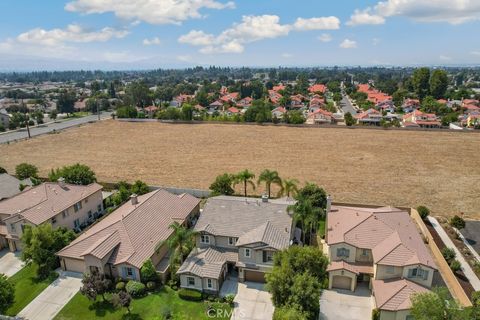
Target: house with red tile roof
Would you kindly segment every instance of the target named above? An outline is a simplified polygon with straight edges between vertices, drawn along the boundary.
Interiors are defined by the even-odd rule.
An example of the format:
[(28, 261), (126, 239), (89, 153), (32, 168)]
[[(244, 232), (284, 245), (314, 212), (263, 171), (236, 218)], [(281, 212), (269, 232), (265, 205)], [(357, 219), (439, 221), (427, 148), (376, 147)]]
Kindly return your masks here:
[(253, 99), (250, 97), (245, 97), (237, 102), (236, 106), (240, 108), (247, 108), (251, 106), (252, 104)]
[(220, 97), (220, 100), (225, 103), (236, 103), (237, 100), (239, 96), (239, 94), (238, 92), (234, 92), (232, 93), (228, 93)]
[(420, 101), (417, 99), (405, 99), (401, 107), (402, 107), (403, 111), (407, 113), (409, 113), (420, 108)]
[(368, 125), (379, 125), (381, 120), (383, 117), (381, 113), (378, 110), (371, 108), (367, 110), (360, 113), (354, 116), (359, 124)]
[(272, 110), (272, 117), (274, 117), (278, 119), (282, 119), (286, 113), (287, 111), (284, 107), (280, 106)]
[(158, 109), (158, 107), (151, 105), (153, 106), (148, 106), (144, 108), (144, 110), (150, 118), (154, 118), (153, 117)]
[(273, 86), (272, 90), (276, 92), (283, 90), (285, 90), (286, 87), (284, 86), (286, 85), (280, 84), (279, 85)]
[(370, 288), (374, 297), (375, 307), (380, 310), (380, 319), (407, 319), (410, 313), (411, 303), (410, 298), (412, 294), (417, 293), (428, 292), (432, 285), (434, 274), (437, 270), (433, 257), (426, 246), (414, 222), (407, 211), (391, 207), (373, 208), (366, 208), (343, 206), (332, 206), (327, 214), (326, 231), (324, 252), (329, 256), (331, 262), (327, 269), (329, 276), (329, 289), (335, 288), (355, 291), (358, 285)]
[(7, 243), (11, 251), (21, 250), (21, 238), (23, 231), (25, 225), (36, 226), (46, 223), (50, 223), (54, 227), (63, 227), (74, 230), (80, 230), (81, 227), (92, 222), (99, 216), (103, 214), (103, 209), (102, 186), (96, 183), (84, 186), (67, 184), (62, 179), (57, 183), (47, 182), (28, 189), (10, 198), (0, 201), (0, 225), (5, 226), (0, 233), (0, 243)]
[(306, 123), (309, 124), (331, 124), (334, 120), (332, 113), (322, 109), (318, 109), (309, 113), (307, 116)]
[(227, 109), (225, 113), (229, 116), (235, 115), (240, 113), (240, 110), (235, 107), (231, 107)]
[(199, 214), (199, 199), (187, 194), (175, 195), (163, 189), (159, 189), (140, 196), (133, 195), (129, 201), (89, 228), (67, 246), (57, 253), (62, 270), (77, 272), (88, 272), (97, 271), (112, 277), (118, 277), (140, 281), (140, 269), (145, 261), (151, 259), (158, 273), (165, 279), (169, 268), (168, 247), (165, 242), (173, 235), (173, 229), (169, 226), (176, 222), (182, 226), (190, 227)]
[(433, 128), (440, 127), (441, 123), (435, 114), (425, 113), (419, 110), (415, 110), (412, 112), (404, 115), (402, 121), (402, 125), (405, 127), (413, 127), (415, 126), (425, 128)]
[(325, 93), (327, 89), (325, 85), (323, 84), (314, 84), (308, 88), (308, 91), (311, 93), (319, 93), (323, 94)]
[(269, 96), (270, 101), (275, 105), (277, 105), (280, 101), (280, 100), (283, 96), (276, 91), (274, 90), (268, 90)]

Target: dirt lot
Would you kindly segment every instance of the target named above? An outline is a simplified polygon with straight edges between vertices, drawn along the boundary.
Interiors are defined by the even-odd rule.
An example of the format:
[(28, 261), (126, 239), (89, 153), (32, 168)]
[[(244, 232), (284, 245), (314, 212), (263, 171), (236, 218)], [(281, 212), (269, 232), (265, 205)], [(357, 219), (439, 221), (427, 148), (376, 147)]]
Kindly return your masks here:
[[(150, 123), (128, 123), (110, 120), (73, 129), (54, 135), (46, 135), (27, 141), (0, 146), (0, 165), (13, 172), (15, 165), (25, 160), (39, 166), (42, 175), (46, 175), (51, 168), (79, 162), (89, 165), (96, 171), (99, 181), (111, 181), (140, 179), (152, 184), (168, 186), (207, 188), (217, 175), (224, 172), (235, 172), (247, 168), (258, 174), (264, 168), (277, 169), (282, 177), (287, 177), (319, 183), (338, 201), (407, 206), (427, 205), (437, 214), (448, 215), (461, 212), (480, 219), (480, 156), (479, 152), (480, 135), (454, 132), (394, 131), (359, 129), (299, 128), (206, 124), (190, 125)], [(263, 186), (256, 191), (263, 192)]]

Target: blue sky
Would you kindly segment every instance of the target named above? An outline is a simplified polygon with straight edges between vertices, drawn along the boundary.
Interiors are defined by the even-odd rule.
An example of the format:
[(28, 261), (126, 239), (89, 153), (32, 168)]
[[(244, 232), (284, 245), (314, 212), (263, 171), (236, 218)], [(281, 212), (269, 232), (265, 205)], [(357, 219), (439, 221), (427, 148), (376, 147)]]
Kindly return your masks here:
[(73, 0), (67, 1), (1, 0), (0, 10), (3, 14), (0, 23), (0, 70), (45, 69), (79, 69), (83, 68), (126, 69), (170, 67), (184, 67), (196, 65), (253, 66), (413, 65), (480, 65), (480, 42), (477, 35), (480, 30), (480, 0), (386, 0), (382, 1), (334, 0), (138, 0)]

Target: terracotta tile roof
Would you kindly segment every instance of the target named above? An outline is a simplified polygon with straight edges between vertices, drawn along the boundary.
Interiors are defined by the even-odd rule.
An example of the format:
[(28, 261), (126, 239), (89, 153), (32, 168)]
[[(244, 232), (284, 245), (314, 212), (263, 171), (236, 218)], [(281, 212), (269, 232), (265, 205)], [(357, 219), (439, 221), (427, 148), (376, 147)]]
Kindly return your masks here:
[(278, 230), (269, 220), (263, 224), (245, 233), (239, 237), (237, 241), (236, 246), (242, 246), (255, 243), (262, 243), (266, 246), (279, 250), (289, 247), (290, 235), (290, 229), (287, 233), (285, 230)]
[(375, 292), (375, 302), (378, 309), (390, 311), (407, 310), (411, 308), (411, 295), (415, 293), (420, 293), (429, 292), (428, 289), (415, 283), (405, 279), (392, 279), (388, 280), (372, 280), (373, 291)]
[(240, 112), (237, 108), (233, 107), (231, 107), (227, 109), (228, 112), (233, 113), (238, 113)]
[(416, 264), (421, 264), (436, 269), (436, 266), (421, 237), (414, 223), (407, 212), (396, 208), (387, 207), (374, 209), (335, 206), (328, 214), (328, 224), (327, 243), (330, 245), (337, 243), (346, 243), (358, 248), (371, 249), (373, 257), (374, 263), (397, 266), (404, 266)]
[(190, 274), (205, 278), (211, 278), (216, 279), (220, 278), (221, 272), (224, 265), (227, 261), (236, 262), (238, 259), (238, 252), (230, 251), (218, 248), (209, 247), (207, 248), (197, 248), (192, 251), (183, 263), (177, 272), (177, 274)]
[(27, 220), (37, 225), (44, 222), (94, 193), (101, 190), (102, 186), (96, 183), (91, 184), (86, 186), (66, 184), (63, 188), (57, 183), (52, 183), (48, 182), (29, 189), (13, 197), (0, 202), (0, 213), (11, 215), (19, 214)]
[(81, 259), (88, 254), (99, 256), (105, 255), (105, 252), (113, 252), (109, 260), (113, 264), (128, 263), (139, 268), (145, 260), (152, 256), (156, 245), (161, 241), (168, 239), (172, 233), (172, 229), (168, 227), (175, 221), (182, 223), (195, 208), (199, 204), (200, 200), (188, 194), (176, 195), (160, 189), (138, 197), (138, 204), (134, 205), (129, 201), (84, 232), (68, 246), (56, 254), (60, 256)]
[(308, 90), (312, 93), (317, 92), (325, 93), (326, 91), (326, 86), (323, 84), (315, 84), (311, 86), (310, 86)]
[(332, 261), (327, 268), (327, 272), (338, 270), (346, 270), (356, 274), (364, 273), (367, 274), (372, 274), (374, 273), (372, 265), (367, 263), (350, 263), (342, 260), (340, 261)]

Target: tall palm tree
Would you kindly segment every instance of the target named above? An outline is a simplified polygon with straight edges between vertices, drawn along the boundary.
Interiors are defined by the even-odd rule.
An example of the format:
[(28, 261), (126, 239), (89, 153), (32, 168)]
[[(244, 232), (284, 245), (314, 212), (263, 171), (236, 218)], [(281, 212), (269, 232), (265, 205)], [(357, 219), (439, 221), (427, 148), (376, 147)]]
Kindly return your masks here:
[(284, 179), (282, 184), (282, 188), (279, 194), (282, 195), (286, 195), (288, 199), (289, 197), (290, 199), (290, 195), (295, 196), (298, 192), (298, 187), (299, 181), (296, 179)]
[(250, 185), (255, 191), (255, 185), (253, 181), (251, 180), (255, 178), (255, 174), (254, 174), (246, 169), (236, 174), (235, 179), (235, 181), (234, 185), (235, 185), (239, 183), (243, 183), (244, 189), (244, 194), (246, 198), (247, 196), (247, 185)]
[(173, 229), (173, 234), (166, 240), (160, 242), (156, 247), (157, 252), (165, 243), (171, 252), (170, 257), (170, 263), (171, 265), (176, 262), (180, 264), (182, 263), (185, 256), (193, 249), (194, 245), (194, 238), (197, 233), (191, 229), (189, 229), (182, 225), (177, 222), (173, 222), (169, 227), (169, 228)]
[(299, 198), (295, 204), (288, 206), (287, 210), (289, 213), (293, 213), (293, 218), (296, 223), (300, 223), (302, 231), (302, 242), (305, 243), (305, 236), (308, 229), (310, 242), (312, 236), (313, 230), (315, 226), (318, 222), (318, 218), (321, 213), (321, 209), (317, 208), (313, 206), (310, 200), (302, 198)]
[(261, 182), (265, 182), (267, 193), (269, 198), (270, 198), (271, 192), (271, 184), (277, 184), (281, 189), (282, 185), (282, 181), (280, 177), (279, 176), (277, 171), (272, 171), (268, 169), (265, 169), (260, 175), (257, 183), (260, 184)]

